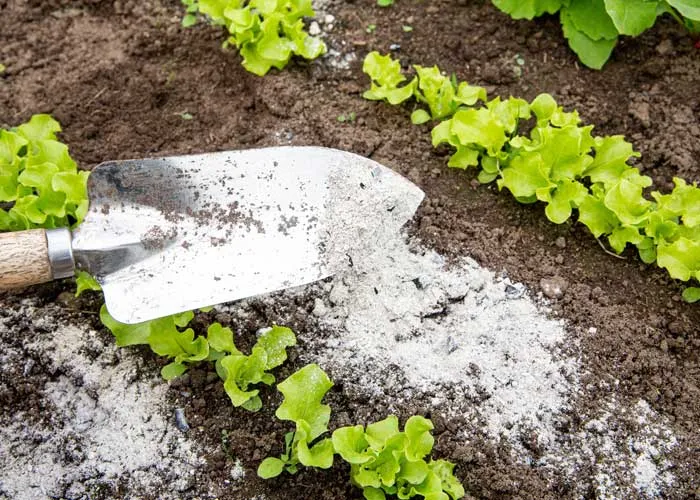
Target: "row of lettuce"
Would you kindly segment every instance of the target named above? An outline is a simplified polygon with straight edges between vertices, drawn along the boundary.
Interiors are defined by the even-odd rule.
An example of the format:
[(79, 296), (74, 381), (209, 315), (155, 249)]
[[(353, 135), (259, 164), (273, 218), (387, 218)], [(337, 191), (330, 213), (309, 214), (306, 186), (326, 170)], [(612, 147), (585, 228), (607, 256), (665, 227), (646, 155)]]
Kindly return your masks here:
[[(433, 146), (446, 144), (455, 149), (447, 165), (460, 169), (476, 168), (480, 183), (496, 182), (500, 190), (506, 188), (521, 203), (543, 202), (547, 218), (558, 225), (574, 219), (587, 227), (596, 239), (604, 238), (615, 252), (622, 253), (628, 245), (636, 246), (640, 259), (647, 264), (655, 263), (666, 270), (672, 278), (683, 281), (700, 281), (700, 188), (679, 178), (674, 178), (675, 187), (671, 193), (647, 192), (653, 181), (627, 162), (638, 155), (623, 136), (594, 137), (592, 125), (582, 125), (577, 111), (565, 112), (549, 94), (540, 94), (531, 102), (515, 97), (488, 99), (485, 89), (446, 76), (436, 67), (413, 66), (416, 75), (409, 79), (403, 74), (399, 61), (372, 51), (364, 61), (363, 69), (371, 80), (371, 88), (364, 93), (366, 99), (385, 101), (394, 105), (412, 102), (416, 108), (411, 115), (413, 124), (436, 123), (431, 132)], [(687, 287), (682, 294), (691, 303), (700, 299), (700, 287)]]
[[(464, 497), (464, 489), (453, 473), (454, 463), (430, 458), (434, 442), (432, 421), (421, 416), (409, 417), (401, 432), (398, 418), (393, 415), (371, 424), (340, 427), (329, 433), (331, 407), (321, 402), (334, 383), (317, 364), (308, 364), (275, 386), (284, 397), (275, 414), (278, 419), (291, 422), (294, 428), (285, 435), (283, 453), (278, 457), (267, 457), (258, 467), (258, 475), (269, 480), (285, 472), (295, 474), (302, 466), (323, 469), (332, 468), (336, 454), (350, 466), (350, 482), (361, 489), (366, 500), (378, 500), (394, 494), (401, 499), (408, 499), (419, 495), (429, 500), (454, 500)], [(287, 361), (287, 348), (296, 345), (296, 337), (290, 328), (276, 326), (261, 330), (250, 354), (246, 355), (235, 346), (233, 330), (216, 323), (209, 325), (206, 336), (197, 336), (192, 328), (185, 328), (195, 315), (189, 312), (135, 325), (116, 323), (103, 306), (100, 315), (102, 322), (114, 333), (118, 346), (145, 344), (158, 354), (172, 360), (162, 370), (163, 377), (169, 380), (183, 374), (192, 364), (212, 361), (233, 406), (253, 411), (262, 409), (259, 385), (273, 385), (276, 377), (270, 372)]]
[[(223, 43), (224, 47), (235, 46), (241, 55), (244, 68), (261, 77), (272, 68), (282, 69), (294, 55), (313, 60), (326, 52), (326, 46), (318, 36), (309, 36), (303, 18), (315, 16), (311, 0), (181, 0), (187, 10), (181, 24), (186, 27), (194, 26), (201, 17), (211, 24), (224, 27), (228, 35)], [(700, 34), (700, 4), (695, 0), (492, 0), (494, 5), (515, 19), (531, 19), (548, 14), (558, 14), (565, 38), (582, 63), (591, 68), (600, 69), (609, 59), (621, 36), (638, 36), (654, 25), (659, 17), (666, 15), (675, 19), (692, 34)], [(386, 7), (394, 4), (393, 0), (378, 0), (378, 5)]]

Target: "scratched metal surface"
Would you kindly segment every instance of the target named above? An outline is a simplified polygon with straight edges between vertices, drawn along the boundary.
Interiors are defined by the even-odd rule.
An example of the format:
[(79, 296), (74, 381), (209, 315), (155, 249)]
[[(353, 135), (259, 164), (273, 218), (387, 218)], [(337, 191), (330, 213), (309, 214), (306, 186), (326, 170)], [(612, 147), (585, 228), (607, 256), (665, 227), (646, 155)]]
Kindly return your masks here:
[(108, 310), (120, 322), (135, 323), (187, 310), (230, 301), (316, 281), (342, 270), (376, 242), (378, 232), (396, 231), (414, 214), (423, 197), (422, 191), (403, 177), (371, 160), (347, 152), (315, 147), (282, 147), (156, 159), (107, 162), (95, 168), (90, 177), (89, 188), (91, 203), (89, 213), (72, 238), (77, 264), (92, 273), (103, 287)]

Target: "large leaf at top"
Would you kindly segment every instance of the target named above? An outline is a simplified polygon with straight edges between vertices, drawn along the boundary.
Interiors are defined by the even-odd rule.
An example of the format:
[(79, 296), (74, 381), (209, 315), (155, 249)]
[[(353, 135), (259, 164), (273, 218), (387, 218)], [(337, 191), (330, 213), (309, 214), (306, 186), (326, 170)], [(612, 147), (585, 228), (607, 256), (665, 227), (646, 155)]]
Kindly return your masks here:
[(562, 12), (566, 12), (570, 20), (578, 30), (582, 32), (589, 38), (594, 41), (615, 39), (619, 33), (607, 12), (604, 0), (572, 0), (569, 6), (563, 9)]
[(560, 17), (564, 35), (567, 39), (570, 47), (578, 56), (582, 63), (587, 66), (594, 69), (601, 69), (610, 56), (617, 42), (617, 38), (609, 39), (594, 40), (589, 37), (583, 32), (576, 28), (567, 11), (563, 9), (560, 14)]
[(657, 0), (604, 0), (607, 12), (619, 33), (631, 36), (637, 36), (654, 25), (657, 15), (657, 10), (659, 3)]
[(508, 14), (515, 19), (526, 19), (530, 20), (546, 13), (552, 14), (556, 12), (562, 7), (562, 0), (493, 0), (493, 4), (502, 11)]
[(696, 21), (700, 21), (700, 1), (696, 0), (666, 0), (668, 4), (669, 4), (676, 9), (685, 17), (692, 20)]

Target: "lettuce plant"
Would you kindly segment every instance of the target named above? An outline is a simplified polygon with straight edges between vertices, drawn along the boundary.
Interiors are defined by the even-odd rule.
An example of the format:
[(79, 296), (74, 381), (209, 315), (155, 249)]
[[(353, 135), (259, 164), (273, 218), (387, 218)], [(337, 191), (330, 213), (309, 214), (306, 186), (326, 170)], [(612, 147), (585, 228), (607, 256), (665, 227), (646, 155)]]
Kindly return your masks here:
[(181, 0), (188, 10), (182, 24), (187, 27), (196, 23), (198, 14), (206, 15), (212, 24), (224, 26), (230, 34), (223, 46), (233, 45), (238, 49), (243, 59), (243, 66), (249, 71), (260, 76), (265, 75), (272, 67), (283, 69), (292, 56), (296, 55), (308, 59), (314, 59), (326, 52), (326, 46), (319, 38), (311, 36), (305, 31), (303, 17), (314, 17), (311, 0)]
[(296, 344), (296, 337), (289, 328), (277, 326), (264, 330), (253, 347), (250, 355), (244, 355), (235, 346), (232, 330), (214, 322), (208, 327), (207, 336), (195, 336), (194, 330), (186, 328), (194, 316), (194, 312), (190, 311), (136, 324), (123, 324), (111, 317), (103, 304), (100, 313), (101, 322), (115, 335), (117, 345), (121, 347), (131, 345), (148, 345), (156, 354), (170, 358), (171, 362), (162, 368), (161, 373), (164, 379), (170, 380), (185, 373), (189, 365), (203, 361), (214, 361), (217, 373), (224, 382), (224, 388), (233, 405), (257, 412), (262, 406), (258, 389), (250, 389), (251, 386), (261, 383), (268, 385), (275, 383), (275, 378), (269, 371), (281, 365), (287, 359), (286, 348)]
[(122, 347), (133, 345), (149, 345), (156, 354), (172, 358), (172, 362), (162, 368), (161, 373), (164, 379), (170, 380), (184, 373), (187, 369), (187, 365), (205, 360), (210, 356), (210, 347), (206, 337), (196, 336), (192, 328), (180, 329), (186, 327), (195, 315), (190, 311), (136, 324), (127, 324), (121, 323), (112, 318), (103, 304), (100, 313), (101, 322), (115, 335), (117, 346)]
[(400, 431), (398, 418), (392, 415), (381, 421), (365, 426), (359, 425), (339, 428), (332, 433), (332, 441), (335, 452), (351, 465), (351, 482), (362, 489), (366, 500), (384, 500), (387, 495), (395, 495), (400, 499), (408, 499), (419, 495), (428, 500), (445, 500), (462, 498), (465, 494), (464, 489), (453, 474), (454, 465), (444, 460), (425, 460), (432, 450), (434, 439), (430, 433), (433, 428), (431, 421), (421, 416), (410, 417), (405, 424), (404, 431)]
[(224, 382), (224, 388), (234, 406), (240, 406), (251, 411), (258, 411), (262, 406), (262, 401), (258, 395), (259, 389), (250, 389), (250, 386), (260, 384), (270, 385), (275, 382), (275, 378), (269, 371), (283, 364), (287, 358), (286, 348), (296, 345), (296, 338), (291, 329), (285, 327), (277, 326), (264, 330), (253, 347), (250, 355), (244, 355), (236, 347), (233, 340), (233, 332), (228, 328), (222, 327), (218, 322), (208, 326), (208, 333), (207, 338), (211, 353), (209, 358), (215, 360), (217, 373)]
[(294, 422), (295, 430), (285, 435), (285, 451), (279, 458), (269, 457), (262, 461), (258, 468), (258, 475), (266, 479), (278, 476), (284, 471), (293, 474), (297, 472), (299, 465), (322, 468), (330, 468), (333, 463), (333, 445), (330, 438), (318, 438), (328, 431), (331, 408), (320, 402), (333, 384), (323, 370), (317, 364), (310, 364), (299, 370), (277, 385), (278, 390), (284, 395), (284, 400), (275, 413), (279, 419)]
[(541, 15), (559, 13), (563, 32), (571, 48), (585, 65), (599, 70), (609, 58), (621, 35), (637, 36), (653, 26), (657, 18), (665, 13), (671, 15), (692, 33), (700, 33), (700, 3), (693, 0), (492, 0), (495, 6), (515, 19), (532, 19)]
[(83, 219), (88, 209), (87, 180), (89, 172), (77, 170), (77, 166), (70, 156), (67, 146), (57, 140), (56, 135), (61, 129), (59, 123), (50, 116), (41, 114), (32, 117), (28, 122), (10, 130), (0, 130), (0, 231), (12, 231), (36, 228), (52, 228), (76, 225)]
[[(417, 120), (418, 109), (410, 117), (415, 124), (433, 119), (440, 122), (431, 130), (434, 147), (445, 143), (456, 149), (447, 165), (458, 168), (477, 167), (479, 182), (486, 183), (496, 181), (499, 188), (508, 190), (522, 203), (542, 202), (545, 206), (545, 214), (554, 223), (561, 224), (576, 216), (596, 238), (606, 238), (613, 250), (619, 254), (629, 245), (636, 246), (641, 259), (648, 264), (655, 263), (667, 270), (671, 277), (683, 281), (700, 280), (700, 189), (678, 178), (674, 179), (675, 187), (669, 195), (654, 191), (647, 197), (644, 192), (653, 182), (628, 162), (639, 155), (622, 136), (597, 137), (592, 134), (593, 126), (583, 126), (577, 112), (565, 112), (549, 94), (541, 94), (531, 102), (516, 98), (488, 100), (478, 87), (467, 87), (435, 69), (428, 73), (416, 65), (416, 77), (406, 84), (397, 62), (370, 52), (363, 67), (372, 80), (371, 89), (364, 94), (367, 99), (385, 100), (391, 103), (405, 102), (412, 98), (428, 107)], [(684, 299), (693, 302), (700, 298), (700, 287), (691, 287), (684, 291)], [(533, 118), (535, 122), (528, 135), (520, 133), (521, 121)], [(471, 96), (469, 100), (459, 98), (460, 93)], [(428, 83), (421, 81), (427, 75)]]
[(409, 418), (403, 431), (399, 430), (398, 418), (394, 415), (373, 424), (343, 427), (335, 430), (330, 438), (322, 436), (328, 432), (331, 408), (320, 402), (333, 384), (324, 371), (313, 363), (299, 370), (277, 386), (285, 399), (276, 412), (277, 418), (294, 422), (295, 430), (285, 435), (285, 452), (279, 457), (268, 457), (258, 466), (258, 475), (266, 479), (275, 477), (286, 471), (292, 474), (296, 473), (300, 465), (329, 469), (333, 464), (334, 453), (339, 455), (351, 466), (351, 482), (363, 490), (364, 497), (368, 500), (386, 499), (386, 495), (395, 495), (402, 500), (420, 496), (428, 500), (446, 500), (462, 498), (465, 494), (462, 486), (453, 474), (454, 465), (444, 460), (426, 460), (432, 450), (434, 439), (430, 433), (433, 428), (431, 421), (417, 415)]

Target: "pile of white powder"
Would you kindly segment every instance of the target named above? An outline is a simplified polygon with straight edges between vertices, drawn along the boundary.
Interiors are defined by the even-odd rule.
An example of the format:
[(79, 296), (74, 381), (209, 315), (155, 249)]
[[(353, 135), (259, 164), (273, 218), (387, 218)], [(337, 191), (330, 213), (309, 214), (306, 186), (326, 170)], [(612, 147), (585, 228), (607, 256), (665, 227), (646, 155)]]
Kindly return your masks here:
[[(579, 383), (580, 362), (572, 335), (567, 334), (563, 320), (554, 319), (543, 300), (532, 298), (524, 286), (498, 276), (467, 258), (449, 263), (437, 252), (407, 242), (406, 238), (388, 236), (385, 240), (373, 242), (374, 251), (358, 249), (351, 269), (326, 284), (313, 309), (319, 329), (303, 337), (307, 347), (301, 355), (305, 361), (319, 363), (350, 398), (361, 397), (386, 412), (409, 408), (459, 421), (459, 430), (467, 441), (481, 435), (495, 443), (507, 439), (517, 461), (550, 470), (554, 475), (575, 475), (593, 463), (594, 473), (579, 484), (582, 494), (590, 485), (603, 497), (630, 494), (652, 497), (674, 482), (665, 456), (677, 442), (669, 428), (642, 400), (631, 408), (615, 401), (606, 403), (604, 415), (582, 415), (585, 430), (573, 436), (557, 431), (557, 422), (570, 407), (581, 390)], [(523, 442), (531, 443), (536, 438), (537, 458)], [(629, 426), (629, 420), (646, 421), (645, 426)]]
[[(30, 373), (35, 359), (49, 363), (48, 371), (57, 375), (43, 389), (46, 416), (50, 418), (50, 426), (33, 423), (20, 412), (12, 414), (11, 425), (0, 427), (0, 496), (18, 500), (54, 497), (81, 498), (93, 488), (119, 484), (132, 494), (145, 493), (161, 486), (175, 495), (189, 486), (197, 466), (201, 464), (192, 444), (176, 427), (172, 419), (173, 410), (165, 405), (167, 386), (156, 371), (146, 376), (139, 374), (137, 354), (130, 349), (118, 349), (110, 338), (106, 343), (92, 329), (70, 325), (57, 326), (56, 320), (44, 309), (36, 309), (29, 300), (18, 311), (4, 313), (10, 316), (29, 318), (36, 330), (51, 332), (38, 334), (31, 344), (25, 347), (31, 361), (25, 368), (25, 373)], [(0, 317), (0, 329), (7, 329), (8, 316)], [(17, 355), (10, 361), (11, 354), (5, 351), (4, 362), (18, 362)]]

